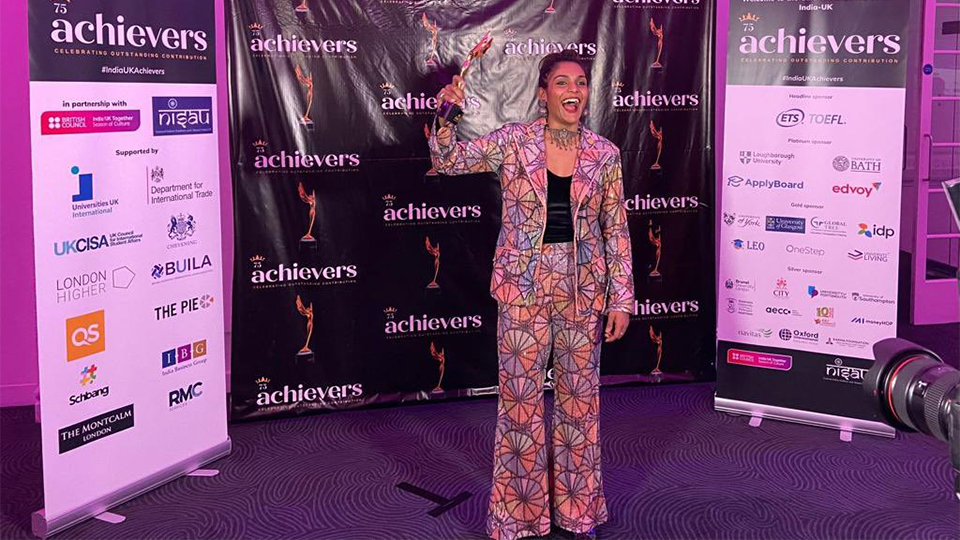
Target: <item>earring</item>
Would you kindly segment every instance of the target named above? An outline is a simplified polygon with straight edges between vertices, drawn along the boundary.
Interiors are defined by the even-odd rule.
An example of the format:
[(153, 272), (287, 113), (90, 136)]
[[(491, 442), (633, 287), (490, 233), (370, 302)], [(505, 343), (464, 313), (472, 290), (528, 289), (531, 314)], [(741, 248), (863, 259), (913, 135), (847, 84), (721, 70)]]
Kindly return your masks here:
[(545, 117), (547, 114), (547, 110), (546, 101), (540, 99), (539, 104), (539, 115)]

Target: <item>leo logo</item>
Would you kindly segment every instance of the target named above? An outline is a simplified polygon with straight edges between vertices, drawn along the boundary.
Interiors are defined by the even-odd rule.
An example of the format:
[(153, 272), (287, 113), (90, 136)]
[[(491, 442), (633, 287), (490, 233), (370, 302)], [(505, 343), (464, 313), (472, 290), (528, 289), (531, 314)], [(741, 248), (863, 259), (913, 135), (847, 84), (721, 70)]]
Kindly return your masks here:
[(67, 362), (72, 361), (105, 351), (105, 319), (104, 310), (100, 310), (72, 318), (66, 319), (66, 330)]

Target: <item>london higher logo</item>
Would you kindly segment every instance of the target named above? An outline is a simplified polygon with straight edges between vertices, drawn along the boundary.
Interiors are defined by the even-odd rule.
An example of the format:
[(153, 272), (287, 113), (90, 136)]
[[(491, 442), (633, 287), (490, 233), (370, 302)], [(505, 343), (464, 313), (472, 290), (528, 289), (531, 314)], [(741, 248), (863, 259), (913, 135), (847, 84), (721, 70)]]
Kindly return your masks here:
[(699, 93), (656, 93), (651, 90), (642, 91), (638, 90), (630, 91), (623, 82), (618, 81), (613, 84), (612, 104), (615, 110), (619, 112), (673, 111), (695, 111), (699, 109), (701, 98)]
[(334, 172), (355, 172), (359, 170), (360, 162), (360, 155), (356, 153), (337, 153), (325, 154), (301, 153), (298, 149), (291, 152), (284, 150), (277, 152), (270, 152), (268, 143), (263, 138), (251, 143), (255, 153), (252, 161), (254, 169), (263, 174), (278, 173), (311, 173)]

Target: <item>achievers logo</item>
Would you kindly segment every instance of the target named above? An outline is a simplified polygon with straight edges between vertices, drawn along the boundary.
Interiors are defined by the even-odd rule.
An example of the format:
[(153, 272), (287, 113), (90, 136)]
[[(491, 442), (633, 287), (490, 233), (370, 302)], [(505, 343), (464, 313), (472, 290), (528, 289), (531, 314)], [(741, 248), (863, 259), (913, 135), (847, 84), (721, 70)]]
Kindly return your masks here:
[(457, 224), (470, 223), (478, 223), (482, 215), (482, 209), (479, 204), (450, 206), (429, 206), (424, 201), (418, 205), (411, 203), (404, 205), (397, 203), (397, 197), (392, 194), (387, 194), (381, 197), (384, 204), (383, 221), (388, 226)]
[(253, 143), (255, 155), (252, 161), (253, 167), (258, 172), (266, 174), (273, 173), (356, 172), (360, 164), (360, 155), (356, 153), (322, 154), (304, 154), (297, 150), (291, 153), (283, 149), (278, 153), (267, 153), (268, 143), (261, 139)]
[(298, 262), (288, 266), (282, 263), (273, 268), (264, 268), (267, 258), (260, 255), (255, 255), (249, 259), (253, 266), (249, 277), (254, 290), (282, 287), (334, 285), (338, 284), (357, 283), (358, 267), (354, 264), (321, 267), (317, 266), (300, 266)]
[(694, 111), (699, 110), (701, 99), (699, 93), (676, 94), (672, 93), (655, 93), (651, 90), (643, 91), (638, 90), (624, 92), (624, 83), (618, 81), (613, 84), (613, 92), (612, 102), (614, 109), (618, 112), (676, 111)]
[(258, 389), (257, 398), (257, 405), (262, 408), (282, 410), (301, 408), (311, 409), (332, 408), (349, 404), (362, 402), (363, 394), (363, 388), (361, 383), (309, 387), (305, 388), (303, 384), (298, 384), (295, 388), (285, 384), (281, 390), (269, 391), (270, 378), (261, 377), (256, 380)]
[(389, 307), (384, 310), (385, 319), (384, 332), (388, 339), (398, 339), (411, 337), (476, 333), (482, 326), (482, 315), (453, 316), (449, 317), (435, 317), (428, 314), (412, 315), (403, 319), (397, 319), (397, 308)]

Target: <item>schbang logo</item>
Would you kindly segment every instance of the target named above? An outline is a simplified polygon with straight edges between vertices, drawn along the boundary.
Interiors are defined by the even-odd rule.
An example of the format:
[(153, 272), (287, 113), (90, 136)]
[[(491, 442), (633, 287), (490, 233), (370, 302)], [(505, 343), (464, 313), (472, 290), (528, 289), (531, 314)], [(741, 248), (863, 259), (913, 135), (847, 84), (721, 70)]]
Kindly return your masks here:
[(152, 97), (153, 113), (153, 136), (185, 135), (194, 134), (209, 134), (213, 132), (212, 97), (198, 96), (194, 97)]
[(269, 154), (267, 150), (269, 144), (261, 139), (253, 143), (254, 152), (253, 165), (258, 172), (265, 174), (291, 172), (295, 173), (350, 172), (357, 172), (360, 165), (360, 157), (358, 153), (320, 154), (305, 154), (296, 149), (292, 154), (283, 149), (278, 153)]
[(397, 203), (397, 197), (392, 194), (386, 194), (381, 198), (384, 204), (383, 221), (388, 226), (420, 225), (427, 224), (449, 224), (478, 223), (482, 215), (482, 209), (479, 204), (451, 206), (429, 206), (424, 202), (419, 204), (411, 203), (401, 205)]
[(699, 109), (701, 98), (699, 93), (655, 93), (651, 90), (644, 91), (636, 90), (624, 93), (625, 86), (623, 82), (617, 81), (613, 85), (612, 105), (617, 112), (674, 111), (694, 111)]

